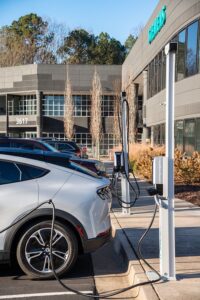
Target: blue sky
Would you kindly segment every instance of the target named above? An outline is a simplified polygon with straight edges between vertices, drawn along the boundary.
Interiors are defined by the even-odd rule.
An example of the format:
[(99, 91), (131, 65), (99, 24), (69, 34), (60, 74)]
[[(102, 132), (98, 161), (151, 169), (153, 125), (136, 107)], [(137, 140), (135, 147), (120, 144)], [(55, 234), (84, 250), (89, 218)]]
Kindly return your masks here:
[(97, 35), (102, 31), (107, 32), (113, 37), (119, 40), (123, 43), (131, 32), (133, 34), (138, 26), (145, 25), (152, 13), (159, 0), (84, 0), (0, 0), (0, 26), (6, 25), (10, 25), (13, 20), (17, 20), (21, 16), (33, 12), (45, 18), (49, 17), (54, 21), (65, 24), (69, 30), (79, 27), (83, 28)]

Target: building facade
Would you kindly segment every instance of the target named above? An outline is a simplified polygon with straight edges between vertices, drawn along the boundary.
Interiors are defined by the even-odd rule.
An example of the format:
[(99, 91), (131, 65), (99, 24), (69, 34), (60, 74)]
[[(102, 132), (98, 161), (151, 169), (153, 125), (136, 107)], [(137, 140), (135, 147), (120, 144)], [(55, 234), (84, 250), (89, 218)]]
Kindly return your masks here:
[(67, 73), (72, 83), (75, 125), (74, 140), (79, 144), (87, 145), (91, 149), (90, 119), (91, 111), (91, 99), (92, 81), (95, 68), (100, 76), (102, 87), (102, 130), (100, 155), (107, 155), (116, 144), (114, 122), (114, 111), (116, 106), (115, 91), (116, 82), (122, 81), (122, 90), (126, 90), (135, 106), (136, 116), (135, 136), (138, 142), (150, 142), (154, 144), (163, 144), (165, 139), (166, 57), (164, 51), (165, 45), (171, 41), (177, 42), (178, 46), (176, 57), (175, 110), (175, 145), (184, 152), (191, 153), (195, 150), (200, 151), (200, 0), (160, 0), (157, 6), (122, 66), (112, 65), (68, 65), (68, 72), (65, 65), (29, 65), (5, 68), (0, 68), (0, 135), (5, 135), (27, 137), (47, 137), (64, 138), (63, 116), (64, 112), (64, 92)]
[(96, 66), (88, 65), (57, 65), (29, 65), (5, 68), (1, 68), (0, 77), (0, 136), (8, 135), (15, 137), (23, 137), (27, 138), (36, 137), (51, 137), (64, 139), (64, 127), (63, 123), (64, 107), (64, 93), (67, 73), (71, 82), (74, 107), (74, 118), (75, 122), (74, 139), (78, 144), (86, 145), (91, 150), (90, 117), (92, 82), (95, 69), (100, 77), (102, 88), (102, 131), (100, 147), (100, 155), (109, 155), (109, 150), (113, 148), (115, 141), (113, 129), (113, 123), (115, 100), (114, 96), (115, 92), (113, 87), (115, 82), (121, 82), (121, 66), (113, 65), (109, 66), (101, 65)]
[(173, 1), (169, 0), (160, 0), (155, 10), (124, 63), (122, 67), (122, 79), (123, 89), (127, 89), (130, 85), (134, 89), (138, 89), (138, 96), (143, 100), (143, 122), (142, 137), (144, 142), (148, 139), (153, 144), (163, 144), (165, 139), (165, 102), (166, 92), (165, 87), (166, 59), (164, 51), (164, 47), (168, 42), (173, 41), (178, 42), (178, 50), (176, 56), (176, 72), (175, 95), (175, 146), (189, 154), (195, 150), (200, 151), (200, 0), (177, 0)]

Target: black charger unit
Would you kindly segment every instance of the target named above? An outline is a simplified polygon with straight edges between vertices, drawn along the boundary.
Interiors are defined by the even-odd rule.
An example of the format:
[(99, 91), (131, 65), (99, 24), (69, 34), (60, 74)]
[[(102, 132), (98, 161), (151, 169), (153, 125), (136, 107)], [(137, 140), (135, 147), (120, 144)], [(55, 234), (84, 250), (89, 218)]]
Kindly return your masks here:
[(123, 152), (115, 152), (114, 155), (114, 172), (122, 172), (124, 169), (124, 165)]

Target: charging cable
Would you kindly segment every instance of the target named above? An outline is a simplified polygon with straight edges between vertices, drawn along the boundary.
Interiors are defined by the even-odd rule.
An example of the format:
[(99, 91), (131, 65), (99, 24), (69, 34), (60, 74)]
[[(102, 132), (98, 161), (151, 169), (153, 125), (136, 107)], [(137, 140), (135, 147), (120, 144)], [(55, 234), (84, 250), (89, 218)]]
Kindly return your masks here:
[(156, 209), (154, 212), (150, 225), (141, 238), (138, 244), (138, 257), (144, 261), (146, 265), (158, 275), (158, 278), (154, 280), (149, 281), (151, 280), (146, 281), (136, 284), (130, 286), (113, 292), (105, 292), (98, 295), (84, 294), (79, 291), (69, 287), (69, 286), (63, 283), (63, 282), (58, 276), (54, 267), (53, 255), (52, 250), (53, 240), (53, 236), (55, 221), (55, 210), (56, 210), (54, 202), (51, 199), (40, 204), (17, 220), (10, 225), (0, 231), (0, 234), (11, 228), (20, 222), (39, 208), (46, 204), (52, 205), (52, 221), (50, 237), (50, 260), (52, 268), (52, 272), (55, 278), (63, 288), (78, 295), (93, 299), (111, 299), (111, 297), (118, 295), (134, 288), (135, 288), (146, 285), (155, 283), (161, 280), (161, 277), (159, 273), (142, 257), (141, 250), (141, 244), (146, 235), (150, 229), (152, 225), (155, 218), (156, 213)]

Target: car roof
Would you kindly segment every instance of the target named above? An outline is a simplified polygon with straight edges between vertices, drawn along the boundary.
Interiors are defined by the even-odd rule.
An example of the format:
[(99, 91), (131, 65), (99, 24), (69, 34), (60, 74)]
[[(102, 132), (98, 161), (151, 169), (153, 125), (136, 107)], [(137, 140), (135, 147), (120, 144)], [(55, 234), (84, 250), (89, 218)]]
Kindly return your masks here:
[(64, 141), (58, 140), (47, 140), (45, 141), (49, 143), (62, 144), (60, 143), (65, 144), (66, 144), (71, 146), (75, 148), (79, 148), (80, 147), (76, 144), (77, 143), (73, 141), (69, 141), (63, 140)]
[(70, 152), (64, 153), (57, 151), (56, 152), (50, 151), (39, 149), (33, 149), (35, 150), (29, 149), (20, 148), (8, 147), (0, 147), (0, 153), (4, 152), (5, 153), (19, 153), (23, 154), (28, 153), (28, 154), (37, 155), (41, 154), (47, 156), (57, 156), (61, 157), (62, 156), (66, 158), (71, 158), (71, 157), (75, 158), (77, 157)]
[(47, 162), (32, 159), (28, 158), (27, 158), (16, 156), (4, 154), (0, 154), (0, 160), (4, 160), (17, 162), (22, 163), (29, 164), (35, 166), (37, 166), (43, 168), (48, 168), (48, 164), (50, 168), (51, 168), (50, 164), (45, 163)]
[(0, 140), (4, 140), (2, 139), (9, 140), (14, 140), (25, 141), (29, 141), (42, 142), (42, 140), (32, 139), (34, 138), (22, 138), (18, 137), (20, 138), (10, 137), (0, 137)]
[[(91, 180), (101, 179), (101, 177), (99, 177), (94, 173), (88, 170), (88, 174), (81, 172), (78, 170), (73, 169), (59, 165), (50, 163), (49, 162), (41, 161), (33, 159), (16, 156), (4, 154), (0, 154), (0, 160), (13, 162), (25, 164), (34, 166), (49, 170), (54, 170), (56, 169), (61, 171), (65, 173), (66, 172), (73, 174), (75, 173), (76, 174), (82, 177), (85, 177)], [(93, 173), (93, 177), (89, 176), (89, 173)]]
[(46, 150), (54, 152), (59, 152), (59, 151), (50, 145), (46, 142), (41, 140), (30, 139), (20, 138), (9, 138), (5, 137), (7, 138), (0, 138), (0, 143), (3, 139), (3, 141), (20, 142), (24, 144), (37, 145), (38, 145), (38, 144), (43, 146), (47, 149)]
[(55, 164), (60, 165), (61, 165), (65, 162), (67, 162), (71, 159), (76, 159), (76, 157), (75, 156), (68, 153), (55, 152), (40, 150), (33, 150), (25, 149), (0, 147), (0, 154), (4, 154), (9, 155), (22, 157), (27, 158), (27, 157), (34, 160), (38, 160)]

